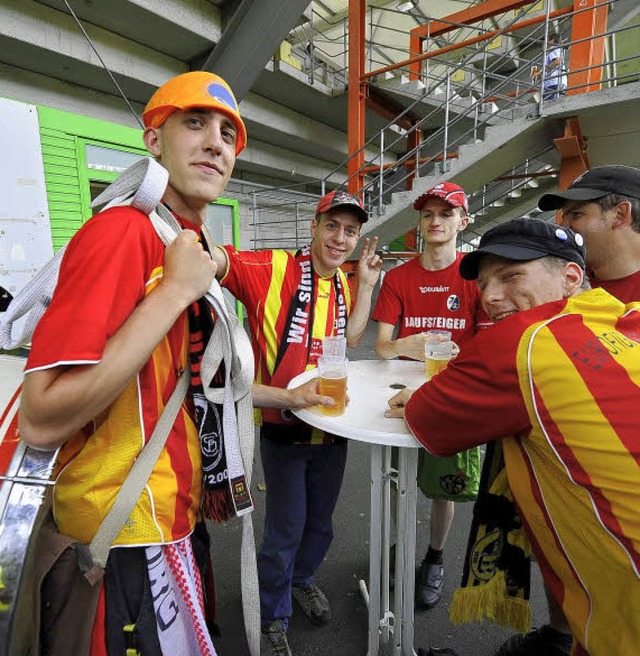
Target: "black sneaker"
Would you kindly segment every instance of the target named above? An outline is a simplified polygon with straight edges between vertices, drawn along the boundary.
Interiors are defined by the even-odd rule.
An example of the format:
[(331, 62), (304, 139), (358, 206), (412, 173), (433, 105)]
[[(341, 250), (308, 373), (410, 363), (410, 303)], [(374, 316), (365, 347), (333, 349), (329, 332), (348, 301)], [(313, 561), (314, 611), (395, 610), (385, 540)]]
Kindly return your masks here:
[(310, 584), (305, 586), (294, 586), (292, 589), (292, 596), (300, 606), (309, 619), (314, 625), (319, 626), (327, 624), (332, 618), (330, 605), (324, 593), (314, 584)]
[(512, 636), (501, 646), (494, 656), (570, 656), (573, 640), (571, 635), (558, 631), (549, 625), (545, 625), (537, 629), (535, 629), (524, 635), (520, 634)]
[(444, 568), (442, 563), (428, 563), (425, 558), (422, 562), (417, 574), (415, 595), (416, 605), (420, 608), (425, 609), (429, 609), (435, 606), (440, 600), (443, 594), (444, 572)]
[(261, 639), (261, 656), (292, 656), (289, 646), (285, 630), (283, 627), (282, 620), (278, 619), (267, 626), (262, 628)]

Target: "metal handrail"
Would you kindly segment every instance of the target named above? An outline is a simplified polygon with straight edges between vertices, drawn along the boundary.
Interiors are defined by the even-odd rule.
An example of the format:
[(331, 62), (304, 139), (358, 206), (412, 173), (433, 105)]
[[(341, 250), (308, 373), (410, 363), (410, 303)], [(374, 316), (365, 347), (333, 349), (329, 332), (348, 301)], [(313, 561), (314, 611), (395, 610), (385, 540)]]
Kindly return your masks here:
[[(359, 150), (341, 162), (319, 181), (322, 195), (329, 186), (335, 187), (332, 179), (343, 174), (349, 160), (372, 147), (377, 154), (365, 161), (353, 175), (365, 175), (367, 180), (360, 191), (368, 207), (377, 206), (379, 214), (384, 212), (385, 199), (396, 190), (405, 188), (408, 179), (429, 174), (440, 161), (443, 174), (459, 146), (476, 140), (482, 131), (504, 120), (533, 113), (542, 114), (545, 104), (544, 84), (567, 73), (561, 70), (554, 76), (541, 76), (539, 84), (532, 84), (523, 77), (523, 66), (545, 61), (548, 50), (547, 37), (551, 27), (550, 17), (557, 16), (557, 12), (551, 12), (551, 0), (546, 0), (544, 19), (534, 18), (541, 23), (535, 27), (532, 19), (525, 19), (533, 5), (518, 14), (497, 30), (487, 30), (471, 25), (454, 24), (458, 27), (479, 32), (483, 46), (453, 62), (447, 56), (456, 51), (454, 47), (439, 48), (440, 56), (427, 52), (424, 59), (430, 63), (421, 94), (396, 117), (367, 139)], [(509, 36), (523, 23), (533, 26), (529, 34), (518, 38), (518, 43), (529, 46), (542, 42), (542, 49), (528, 58), (525, 53), (505, 52), (501, 54), (489, 53), (489, 45), (499, 36)], [(393, 154), (389, 162), (389, 154), (401, 147), (414, 130), (423, 129), (442, 112), (449, 113), (445, 124), (435, 129), (415, 148), (400, 155)], [(636, 59), (640, 56), (616, 57), (616, 52), (611, 52), (602, 69), (599, 83), (602, 87), (639, 75), (635, 73), (617, 75), (617, 64)], [(439, 102), (408, 130), (399, 135), (396, 125), (400, 119), (417, 114), (416, 109), (435, 97)], [(561, 31), (561, 23), (594, 8), (588, 7), (575, 10), (563, 11), (554, 32)], [(637, 29), (638, 25), (628, 25), (605, 31), (596, 37), (608, 37), (632, 29)], [(462, 83), (452, 82), (454, 74), (476, 72), (476, 78)], [(518, 63), (514, 72), (505, 75), (502, 70), (506, 61)], [(563, 43), (563, 49), (591, 40), (592, 37)], [(574, 84), (569, 90), (576, 92), (595, 83)], [(396, 65), (393, 70), (402, 73), (409, 59)], [(366, 80), (388, 68), (383, 68), (365, 73)], [(570, 72), (576, 75), (597, 67), (585, 67)], [(485, 62), (482, 70), (476, 70), (472, 60)], [(529, 101), (533, 93), (539, 94), (537, 107)], [(488, 102), (496, 105), (494, 112), (486, 112)], [(438, 78), (432, 74), (437, 65), (442, 67)], [(338, 188), (346, 188), (351, 178), (347, 178)], [(438, 87), (443, 90), (441, 95), (437, 94)], [(291, 188), (289, 184), (280, 191)]]

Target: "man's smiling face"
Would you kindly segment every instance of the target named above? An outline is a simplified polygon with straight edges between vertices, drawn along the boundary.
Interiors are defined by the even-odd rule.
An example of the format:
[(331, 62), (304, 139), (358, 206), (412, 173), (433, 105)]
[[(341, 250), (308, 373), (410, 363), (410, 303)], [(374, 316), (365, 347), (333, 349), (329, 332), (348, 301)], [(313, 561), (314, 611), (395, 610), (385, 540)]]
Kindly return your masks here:
[(233, 123), (225, 114), (211, 110), (194, 108), (187, 110), (177, 110), (171, 114), (160, 128), (148, 128), (145, 133), (145, 142), (149, 150), (169, 172), (168, 187), (164, 198), (177, 214), (197, 224), (203, 223), (207, 205), (217, 199), (224, 191), (232, 173), (235, 162), (237, 132)]
[(332, 276), (351, 254), (355, 248), (359, 239), (361, 227), (361, 223), (354, 212), (348, 209), (338, 208), (313, 219), (311, 226), (312, 241), (311, 250), (314, 268), (321, 275), (325, 277)]
[(482, 294), (482, 305), (493, 322), (499, 321), (517, 312), (530, 309), (541, 304), (562, 299), (566, 292), (565, 277), (561, 269), (550, 268), (540, 259), (524, 261), (515, 261), (492, 255), (485, 255), (480, 262), (477, 284)]

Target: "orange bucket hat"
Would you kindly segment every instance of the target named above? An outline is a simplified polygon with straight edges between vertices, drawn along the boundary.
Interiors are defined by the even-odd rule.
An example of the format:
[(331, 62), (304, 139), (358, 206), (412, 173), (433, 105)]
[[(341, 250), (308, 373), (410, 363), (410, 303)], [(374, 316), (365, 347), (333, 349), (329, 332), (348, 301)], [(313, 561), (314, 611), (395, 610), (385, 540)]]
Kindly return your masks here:
[(220, 77), (212, 73), (204, 71), (192, 71), (174, 77), (158, 88), (149, 101), (143, 113), (143, 122), (146, 127), (159, 128), (175, 110), (183, 110), (196, 107), (213, 109), (226, 115), (233, 123), (237, 130), (236, 156), (246, 147), (247, 136), (246, 129), (239, 112), (237, 102), (228, 84)]

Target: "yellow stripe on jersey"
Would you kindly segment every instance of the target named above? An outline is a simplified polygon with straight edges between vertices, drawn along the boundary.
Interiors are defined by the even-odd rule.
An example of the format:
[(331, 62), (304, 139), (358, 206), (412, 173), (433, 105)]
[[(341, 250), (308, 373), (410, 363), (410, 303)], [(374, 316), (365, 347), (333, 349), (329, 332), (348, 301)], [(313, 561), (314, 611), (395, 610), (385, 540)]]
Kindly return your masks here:
[(276, 327), (279, 316), (282, 310), (281, 295), (287, 267), (290, 257), (287, 251), (275, 250), (272, 253), (272, 273), (269, 288), (265, 302), (265, 307), (264, 320), (262, 324), (262, 328), (266, 344), (266, 358), (268, 371), (271, 375), (274, 369), (278, 351), (278, 341), (276, 331)]

